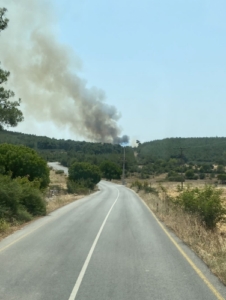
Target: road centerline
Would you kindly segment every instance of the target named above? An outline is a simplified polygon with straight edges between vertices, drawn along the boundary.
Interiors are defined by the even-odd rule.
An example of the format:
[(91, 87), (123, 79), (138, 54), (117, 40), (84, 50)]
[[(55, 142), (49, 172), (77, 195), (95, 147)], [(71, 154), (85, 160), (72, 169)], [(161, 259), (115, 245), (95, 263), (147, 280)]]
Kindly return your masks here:
[(119, 197), (119, 191), (117, 188), (118, 194), (114, 202), (108, 212), (100, 228), (92, 245), (85, 261), (77, 279), (72, 291), (68, 300), (75, 300), (76, 296), (78, 292), (84, 276), (87, 269), (93, 253), (104, 227), (109, 216)]

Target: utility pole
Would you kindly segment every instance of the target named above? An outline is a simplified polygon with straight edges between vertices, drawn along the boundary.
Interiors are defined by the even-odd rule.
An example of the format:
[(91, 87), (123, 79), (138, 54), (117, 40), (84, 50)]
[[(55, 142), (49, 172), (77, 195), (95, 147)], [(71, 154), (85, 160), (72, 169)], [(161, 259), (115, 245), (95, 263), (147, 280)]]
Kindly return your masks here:
[(183, 150), (184, 150), (187, 148), (179, 147), (180, 151), (181, 163), (181, 188), (183, 191), (183, 174), (182, 170), (183, 162)]
[(183, 174), (182, 170), (183, 162), (183, 150), (187, 149), (187, 146), (186, 148), (184, 147), (179, 147), (176, 149), (180, 149), (180, 158), (181, 172), (181, 188), (183, 191)]
[(122, 181), (122, 185), (125, 185), (125, 147), (123, 147), (124, 151), (123, 156), (123, 166)]

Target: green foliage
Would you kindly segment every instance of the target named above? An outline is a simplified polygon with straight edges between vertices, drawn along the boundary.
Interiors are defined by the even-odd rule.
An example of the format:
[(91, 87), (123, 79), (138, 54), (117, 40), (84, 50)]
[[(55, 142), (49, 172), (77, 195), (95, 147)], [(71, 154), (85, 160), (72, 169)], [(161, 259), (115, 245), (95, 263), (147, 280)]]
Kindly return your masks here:
[[(4, 125), (9, 126), (13, 126), (11, 127), (17, 126), (17, 124), (23, 120), (23, 116), (22, 112), (18, 109), (18, 106), (20, 106), (20, 99), (17, 101), (10, 101), (9, 99), (14, 96), (13, 92), (9, 90), (5, 90), (2, 85), (3, 83), (7, 82), (10, 73), (1, 69), (0, 70), (0, 129), (2, 129)], [(6, 9), (4, 8), (0, 8), (0, 32), (6, 28), (8, 23), (8, 18), (7, 20), (4, 16)]]
[(186, 171), (185, 174), (186, 178), (189, 179), (193, 179), (195, 174), (194, 175), (194, 170), (192, 169), (190, 169)]
[(174, 182), (183, 182), (185, 181), (184, 176), (174, 171), (170, 171), (167, 175), (166, 180)]
[[(87, 162), (99, 166), (104, 161), (110, 161), (114, 163), (119, 166), (122, 166), (123, 148), (119, 145), (112, 144), (106, 143), (97, 143), (85, 142), (69, 140), (59, 140), (42, 136), (31, 135), (3, 130), (0, 133), (0, 143), (8, 143), (18, 145), (22, 144), (30, 148), (34, 149), (47, 161), (56, 161), (60, 162), (64, 166), (68, 167), (75, 162)], [(137, 168), (137, 164), (132, 147), (125, 147), (126, 155), (126, 171), (131, 172), (136, 172)]]
[(224, 173), (225, 173), (225, 167), (222, 165), (218, 165), (217, 168), (216, 172), (221, 174)]
[(68, 193), (73, 194), (88, 194), (90, 192), (90, 188), (87, 187), (86, 182), (81, 180), (82, 181), (77, 182), (68, 179), (67, 182), (67, 187)]
[(33, 217), (24, 207), (20, 207), (17, 213), (16, 218), (19, 221), (23, 222), (27, 222), (31, 221)]
[(120, 179), (122, 172), (121, 168), (116, 164), (110, 161), (103, 161), (100, 165), (100, 170), (102, 171), (102, 175), (104, 179), (105, 178), (109, 180), (116, 179)]
[(45, 215), (46, 213), (46, 203), (41, 192), (39, 188), (39, 184), (40, 184), (37, 180), (32, 182), (31, 182), (26, 178), (17, 178), (16, 181), (18, 181), (20, 184), (22, 188), (22, 192), (20, 196), (20, 204), (24, 207), (26, 208), (27, 212), (28, 212), (34, 216), (37, 215)]
[(212, 173), (213, 171), (213, 165), (209, 164), (202, 164), (200, 167), (199, 172), (202, 173)]
[(27, 177), (30, 181), (39, 180), (40, 182), (40, 188), (44, 188), (48, 186), (49, 182), (49, 170), (45, 161), (33, 150), (27, 147), (23, 146), (18, 146), (7, 144), (0, 144), (0, 165), (4, 170), (3, 174), (9, 174), (10, 172), (12, 178), (21, 177)]
[(7, 10), (4, 8), (0, 8), (0, 32), (6, 28), (9, 20), (8, 19), (4, 17), (4, 15)]
[(72, 164), (69, 169), (69, 177), (68, 177), (70, 181), (74, 181), (77, 185), (91, 189), (94, 189), (95, 185), (101, 180), (101, 173), (100, 169), (96, 166), (88, 163), (82, 163), (75, 162), (77, 163)]
[(203, 189), (193, 188), (193, 189), (188, 186), (185, 190), (184, 189), (181, 193), (177, 198), (175, 203), (183, 207), (186, 212), (197, 215), (201, 218), (201, 222), (202, 220), (208, 229), (215, 229), (217, 222), (224, 220), (224, 216), (226, 212), (226, 210), (223, 206), (222, 199), (221, 200), (222, 191), (211, 186), (206, 185)]
[(226, 182), (226, 174), (219, 174), (218, 176), (217, 174), (217, 179), (221, 181), (222, 184), (225, 184)]
[(22, 190), (21, 186), (17, 181), (13, 180), (8, 176), (6, 176), (0, 175), (0, 218), (5, 217), (10, 217), (17, 214), (19, 208), (20, 202), (20, 196), (22, 192)]
[(26, 221), (31, 220), (32, 216), (39, 215), (45, 215), (46, 211), (46, 204), (44, 200), (43, 196), (39, 188), (39, 182), (31, 182), (26, 178), (19, 178), (13, 179), (9, 176), (0, 175), (0, 219), (9, 219), (14, 218), (20, 221)]
[(205, 173), (200, 173), (199, 178), (201, 179), (205, 179)]
[[(184, 163), (188, 162), (192, 162), (206, 164), (210, 166), (214, 163), (225, 165), (226, 163), (226, 138), (224, 137), (220, 138), (216, 137), (217, 138), (170, 138), (143, 143), (136, 148), (138, 163), (144, 165), (151, 162), (152, 163), (159, 159), (167, 161), (171, 159), (176, 159)], [(182, 159), (180, 153), (180, 147), (184, 148)], [(212, 171), (212, 167), (208, 170)], [(208, 173), (205, 169), (204, 173)]]

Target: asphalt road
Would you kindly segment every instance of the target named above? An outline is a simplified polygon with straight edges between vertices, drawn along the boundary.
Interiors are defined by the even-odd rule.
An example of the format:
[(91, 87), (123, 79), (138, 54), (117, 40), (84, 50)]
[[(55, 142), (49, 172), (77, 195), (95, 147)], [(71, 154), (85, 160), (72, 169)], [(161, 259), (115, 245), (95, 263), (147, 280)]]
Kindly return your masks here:
[[(191, 300), (201, 299), (205, 300), (220, 299), (226, 299), (226, 289), (208, 269), (181, 241), (174, 237), (171, 233), (167, 234), (137, 195), (125, 187), (102, 181), (99, 185), (100, 190), (94, 194), (64, 207), (32, 223), (0, 242), (0, 300), (101, 300), (144, 300), (183, 299)], [(170, 240), (169, 236), (175, 240), (176, 245)]]

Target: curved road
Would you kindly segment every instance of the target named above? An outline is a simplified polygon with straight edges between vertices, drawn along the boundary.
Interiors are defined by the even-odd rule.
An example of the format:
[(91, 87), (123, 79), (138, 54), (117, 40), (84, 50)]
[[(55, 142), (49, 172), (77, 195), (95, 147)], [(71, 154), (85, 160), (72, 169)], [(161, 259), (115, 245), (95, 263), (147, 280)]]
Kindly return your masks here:
[[(192, 300), (201, 299), (205, 300), (220, 299), (226, 299), (226, 289), (196, 256), (181, 242), (169, 233), (167, 234), (137, 195), (125, 187), (102, 181), (99, 185), (100, 191), (66, 206), (34, 222), (0, 242), (0, 300), (96, 300), (150, 300), (177, 299)], [(175, 240), (176, 245), (170, 240), (169, 236)], [(193, 267), (187, 260), (192, 259)], [(181, 254), (185, 253), (186, 258)]]

